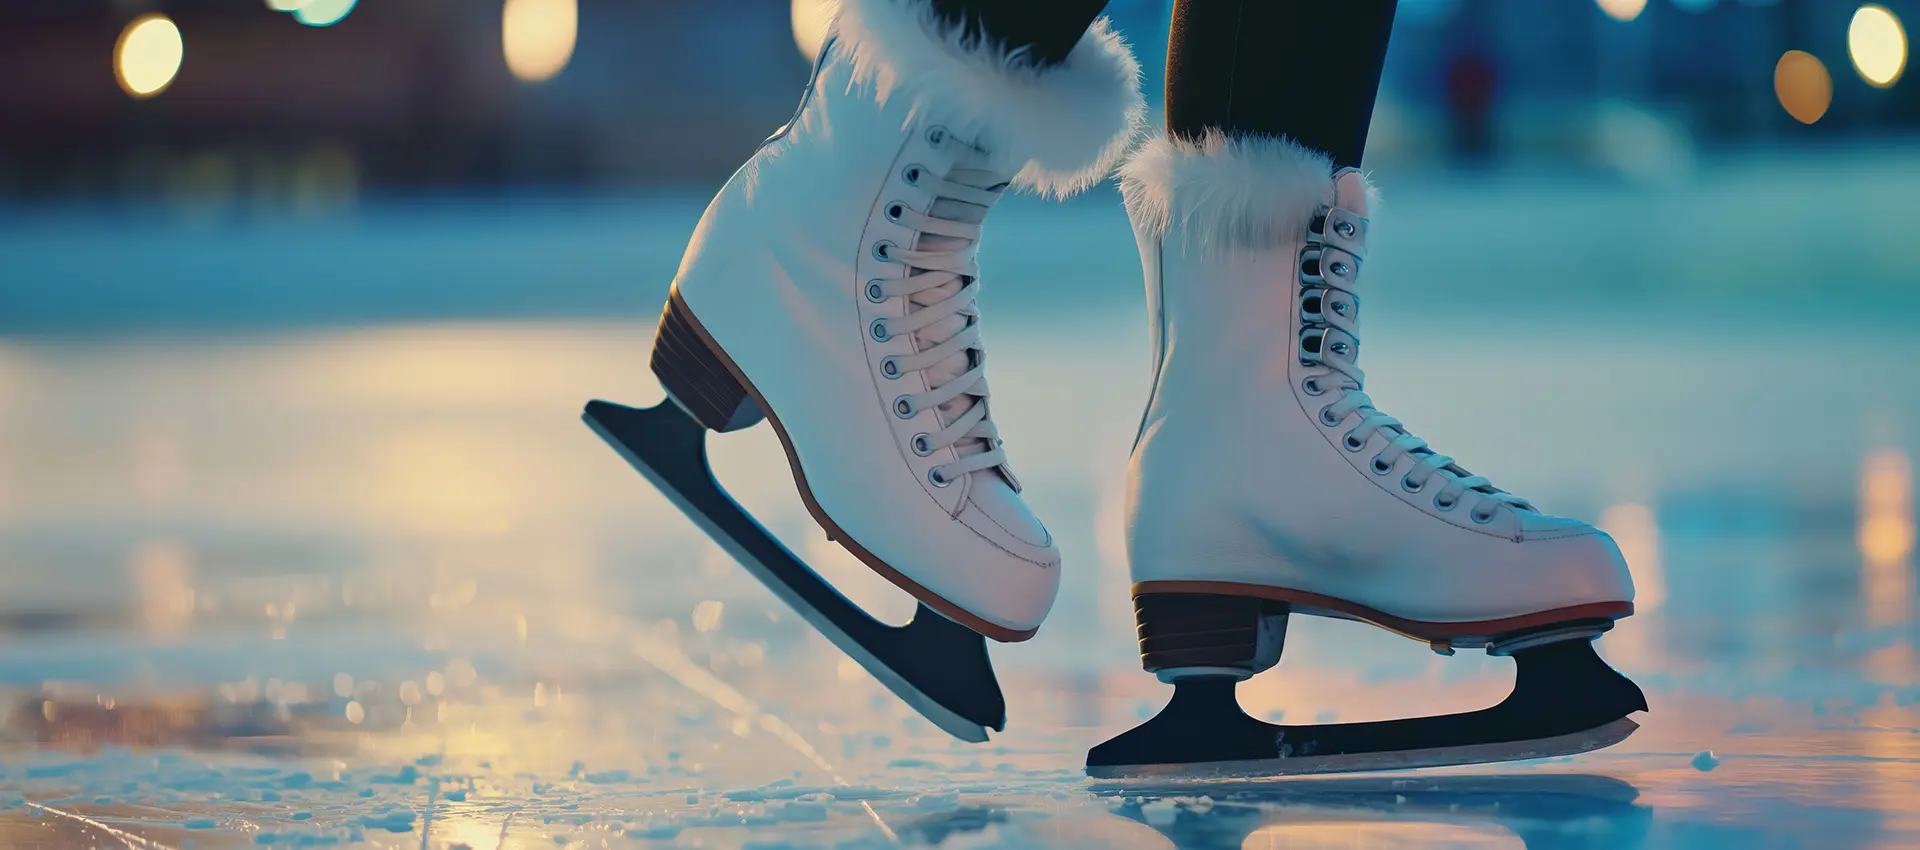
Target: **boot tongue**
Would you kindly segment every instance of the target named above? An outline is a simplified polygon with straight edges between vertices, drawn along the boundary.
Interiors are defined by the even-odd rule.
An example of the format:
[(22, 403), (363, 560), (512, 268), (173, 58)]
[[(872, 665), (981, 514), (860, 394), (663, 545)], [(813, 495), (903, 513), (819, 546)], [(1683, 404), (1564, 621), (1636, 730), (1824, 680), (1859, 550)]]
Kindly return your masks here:
[[(914, 336), (921, 350), (929, 348), (965, 330), (973, 311), (967, 309), (920, 329)], [(937, 198), (928, 211), (932, 217), (969, 224), (977, 224), (983, 221), (990, 208), (949, 198)], [(941, 386), (963, 374), (975, 365), (969, 352), (964, 351), (929, 366), (924, 370), (930, 386)], [(990, 171), (958, 167), (945, 177), (948, 181), (987, 190), (998, 190), (1008, 182), (1003, 176)], [(957, 278), (950, 282), (914, 295), (911, 299), (917, 307), (937, 303), (950, 297), (966, 285), (967, 279)], [(964, 249), (970, 240), (934, 234), (921, 234), (915, 249), (922, 250)], [(963, 394), (938, 407), (943, 423), (950, 423), (979, 401), (971, 394)], [(956, 453), (965, 456), (990, 449), (982, 439), (965, 439), (955, 444)]]

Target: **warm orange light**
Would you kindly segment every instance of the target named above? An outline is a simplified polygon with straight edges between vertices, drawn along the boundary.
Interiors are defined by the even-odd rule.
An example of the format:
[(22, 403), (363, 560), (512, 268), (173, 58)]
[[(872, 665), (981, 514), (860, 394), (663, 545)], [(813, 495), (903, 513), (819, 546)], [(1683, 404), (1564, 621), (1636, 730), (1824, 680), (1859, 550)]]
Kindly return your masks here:
[(1868, 626), (1876, 627), (1906, 622), (1912, 615), (1910, 602), (1915, 578), (1911, 561), (1916, 543), (1912, 465), (1907, 453), (1897, 449), (1883, 449), (1868, 456), (1861, 473), (1858, 542), (1862, 557), (1861, 587)]
[(1804, 124), (1812, 124), (1820, 120), (1829, 108), (1832, 98), (1832, 80), (1829, 71), (1819, 59), (1803, 51), (1793, 50), (1784, 54), (1776, 65), (1774, 81), (1777, 96), (1783, 108), (1794, 118)]
[(1863, 557), (1873, 564), (1900, 564), (1912, 555), (1916, 544), (1912, 471), (1910, 459), (1899, 449), (1883, 449), (1869, 456), (1863, 468), (1860, 487), (1860, 518), (1858, 540)]

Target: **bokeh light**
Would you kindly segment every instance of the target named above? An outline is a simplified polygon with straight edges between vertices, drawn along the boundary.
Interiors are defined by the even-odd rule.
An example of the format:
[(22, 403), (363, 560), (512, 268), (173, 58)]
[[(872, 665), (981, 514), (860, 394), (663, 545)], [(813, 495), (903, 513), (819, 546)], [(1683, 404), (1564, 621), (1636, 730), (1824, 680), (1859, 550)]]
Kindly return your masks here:
[(307, 0), (300, 4), (293, 14), (302, 24), (317, 27), (331, 26), (346, 17), (355, 7), (357, 0)]
[(794, 41), (802, 55), (811, 61), (816, 58), (830, 27), (837, 8), (837, 0), (791, 0), (791, 18)]
[(1873, 565), (1897, 565), (1912, 555), (1916, 545), (1916, 531), (1914, 517), (1914, 487), (1911, 461), (1905, 453), (1896, 449), (1884, 449), (1869, 455), (1861, 476), (1858, 542), (1864, 558)]
[(1608, 507), (1601, 515), (1598, 525), (1612, 537), (1620, 549), (1634, 582), (1636, 611), (1644, 613), (1658, 608), (1665, 602), (1666, 586), (1659, 526), (1656, 516), (1648, 506), (1636, 503), (1622, 503)]
[(1774, 78), (1776, 94), (1782, 107), (1794, 118), (1804, 124), (1812, 124), (1820, 120), (1829, 108), (1832, 98), (1832, 80), (1826, 66), (1817, 58), (1803, 51), (1792, 50), (1785, 53), (1777, 63)]
[(1594, 0), (1604, 13), (1617, 20), (1624, 21), (1631, 21), (1637, 18), (1644, 10), (1647, 4), (1647, 0)]
[(1908, 55), (1907, 39), (1899, 19), (1888, 9), (1879, 5), (1869, 4), (1860, 7), (1854, 14), (1848, 33), (1849, 52), (1854, 66), (1859, 75), (1871, 85), (1882, 88), (1892, 86), (1902, 76)]
[(114, 56), (115, 73), (120, 86), (131, 96), (144, 99), (158, 95), (172, 83), (182, 64), (184, 52), (182, 36), (176, 25), (164, 15), (148, 14), (135, 19), (122, 32), (115, 47)]
[(284, 12), (295, 12), (307, 5), (312, 0), (264, 0), (266, 6), (273, 11)]
[(1718, 5), (1719, 0), (1672, 0), (1673, 5), (1683, 11), (1696, 14), (1705, 13)]
[(509, 71), (521, 81), (538, 82), (552, 78), (563, 70), (571, 59), (577, 39), (578, 23), (577, 0), (505, 0), (502, 15), (503, 52)]

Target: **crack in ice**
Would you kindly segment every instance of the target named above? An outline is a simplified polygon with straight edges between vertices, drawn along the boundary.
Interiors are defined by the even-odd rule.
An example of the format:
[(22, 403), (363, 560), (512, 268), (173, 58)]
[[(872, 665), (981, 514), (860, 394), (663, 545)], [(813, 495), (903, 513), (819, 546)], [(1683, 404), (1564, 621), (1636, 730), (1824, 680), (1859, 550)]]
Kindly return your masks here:
[(66, 811), (27, 800), (26, 805), (31, 808), (40, 810), (52, 815), (73, 820), (97, 829), (119, 840), (130, 850), (172, 850), (168, 845), (126, 832), (79, 814)]
[[(633, 641), (632, 650), (639, 657), (689, 689), (756, 725), (805, 757), (841, 787), (851, 787), (849, 783), (795, 730), (779, 718), (763, 710), (750, 698), (671, 646), (645, 635), (638, 635)], [(899, 844), (898, 836), (867, 800), (861, 800), (860, 804), (879, 830), (895, 845)]]

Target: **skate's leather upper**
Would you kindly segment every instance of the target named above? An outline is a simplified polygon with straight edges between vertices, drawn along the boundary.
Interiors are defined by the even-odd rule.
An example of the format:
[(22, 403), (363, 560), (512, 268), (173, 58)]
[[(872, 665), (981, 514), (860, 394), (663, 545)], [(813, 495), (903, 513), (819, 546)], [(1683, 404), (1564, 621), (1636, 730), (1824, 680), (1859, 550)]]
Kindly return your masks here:
[[(865, 88), (851, 84), (847, 62), (830, 56), (820, 66), (812, 95), (788, 128), (734, 177), (709, 206), (682, 261), (675, 285), (689, 308), (764, 396), (794, 447), (808, 487), (820, 507), (856, 543), (919, 585), (990, 623), (1016, 631), (1035, 629), (1048, 611), (1059, 586), (1059, 554), (1050, 535), (1003, 474), (983, 469), (940, 487), (930, 483), (929, 471), (981, 446), (964, 442), (922, 456), (912, 450), (914, 435), (938, 432), (958, 407), (920, 409), (905, 418), (892, 413), (897, 398), (925, 392), (956, 373), (953, 367), (883, 375), (886, 357), (913, 355), (923, 343), (910, 333), (876, 340), (872, 323), (907, 316), (906, 297), (866, 298), (868, 281), (900, 279), (911, 270), (879, 255), (876, 244), (915, 247), (917, 235), (885, 213), (894, 202), (931, 213), (937, 198), (906, 176), (916, 168), (944, 175), (970, 151), (969, 144), (909, 115), (906, 101), (882, 107)], [(945, 328), (928, 327), (921, 336), (938, 339)]]
[[(1323, 356), (1358, 357), (1367, 214), (1364, 185), (1350, 172), (1319, 197), (1302, 200), (1326, 214), (1323, 237), (1310, 246), (1307, 232), (1278, 244), (1209, 251), (1184, 246), (1177, 213), (1169, 232), (1136, 225), (1159, 341), (1156, 385), (1129, 468), (1128, 547), (1135, 581), (1198, 580), (1260, 584), (1332, 596), (1408, 619), (1442, 621), (1495, 619), (1594, 602), (1632, 600), (1631, 578), (1613, 540), (1589, 526), (1501, 503), (1485, 524), (1471, 519), (1473, 506), (1500, 500), (1480, 493), (1467, 494), (1452, 511), (1435, 508), (1436, 483), (1410, 493), (1402, 483), (1417, 459), (1403, 454), (1382, 473), (1372, 465), (1393, 435), (1377, 431), (1355, 448), (1346, 441), (1361, 417), (1353, 412), (1331, 426), (1321, 421), (1324, 408), (1339, 397), (1323, 367), (1301, 353), (1303, 333), (1320, 330)], [(1301, 267), (1303, 252), (1318, 253), (1320, 279), (1331, 278), (1336, 262), (1345, 265), (1345, 280), (1327, 280), (1318, 316), (1302, 317), (1302, 292), (1318, 285)], [(1344, 316), (1331, 305), (1350, 301)]]

